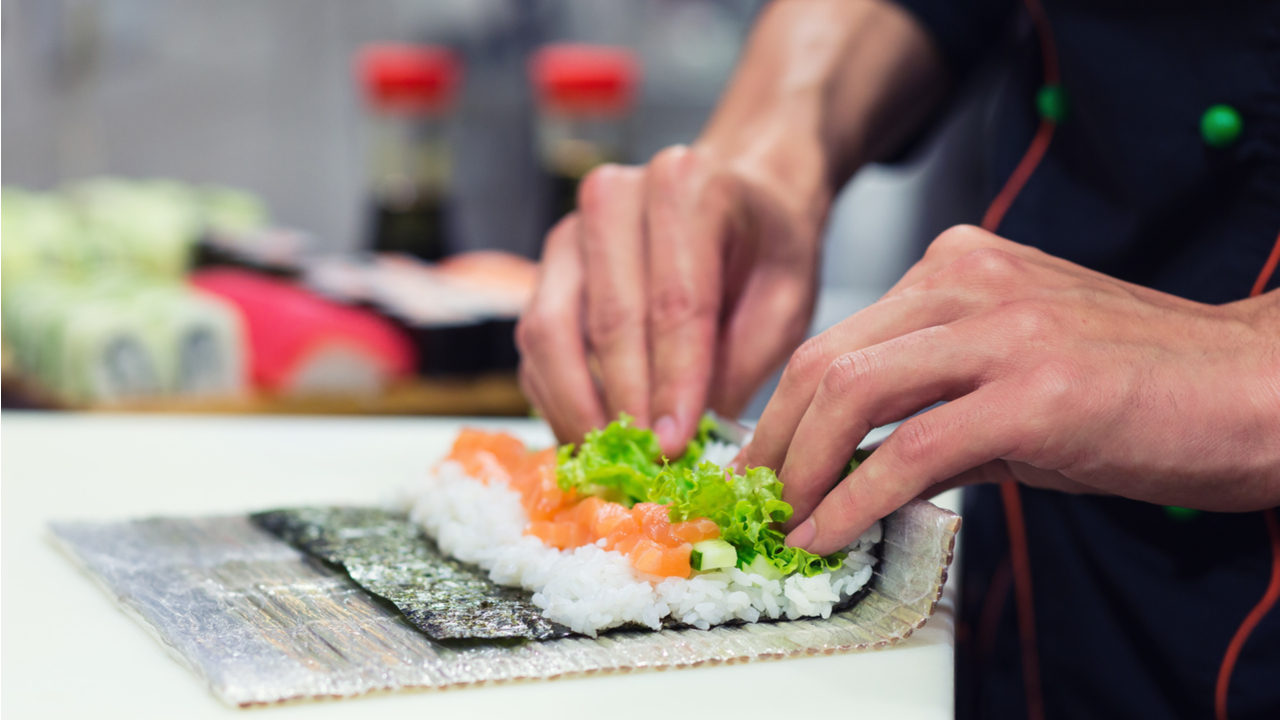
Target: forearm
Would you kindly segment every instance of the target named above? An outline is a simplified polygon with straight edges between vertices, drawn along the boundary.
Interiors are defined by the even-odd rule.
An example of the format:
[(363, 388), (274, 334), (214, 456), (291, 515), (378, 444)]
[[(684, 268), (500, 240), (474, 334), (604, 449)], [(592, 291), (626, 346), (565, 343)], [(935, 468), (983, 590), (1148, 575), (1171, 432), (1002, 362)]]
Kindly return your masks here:
[(736, 74), (699, 143), (748, 171), (786, 187), (822, 214), (832, 193), (864, 163), (886, 157), (912, 134), (937, 106), (946, 91), (946, 72), (940, 57), (924, 30), (905, 11), (883, 0), (777, 0), (765, 10), (752, 35)]

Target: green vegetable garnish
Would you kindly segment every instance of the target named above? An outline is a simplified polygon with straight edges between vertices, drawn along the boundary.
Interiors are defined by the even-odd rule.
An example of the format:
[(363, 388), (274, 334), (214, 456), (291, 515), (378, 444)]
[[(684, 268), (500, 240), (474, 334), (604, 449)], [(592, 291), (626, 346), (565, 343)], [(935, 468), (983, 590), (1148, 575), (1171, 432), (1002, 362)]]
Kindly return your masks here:
[(737, 566), (737, 554), (735, 549), (731, 544), (720, 539), (712, 539), (693, 544), (691, 554), (691, 565), (694, 570), (701, 571), (707, 571)]
[(568, 443), (558, 449), (558, 484), (562, 490), (576, 490), (579, 494), (594, 495), (632, 507), (635, 503), (649, 501), (649, 489), (665, 467), (681, 468), (694, 466), (702, 454), (714, 423), (704, 417), (696, 435), (680, 458), (670, 463), (662, 455), (656, 436), (651, 430), (634, 427), (631, 416), (622, 413), (619, 420), (611, 423), (605, 429), (588, 432), (580, 448)]
[(856, 448), (852, 457), (845, 469), (844, 476), (848, 476), (858, 467), (869, 458), (875, 449), (870, 449)]
[(740, 568), (760, 556), (784, 575), (799, 572), (807, 577), (838, 569), (846, 554), (837, 553), (824, 557), (785, 545), (785, 535), (773, 526), (789, 520), (794, 509), (781, 499), (782, 486), (773, 470), (765, 467), (749, 468), (745, 474), (738, 474), (709, 462), (702, 462), (695, 468), (669, 468), (660, 474), (650, 492), (650, 501), (670, 505), (670, 518), (673, 523), (699, 517), (711, 518), (721, 529), (721, 538), (735, 547)]
[(633, 427), (631, 418), (624, 415), (604, 429), (588, 433), (581, 447), (561, 446), (558, 456), (558, 483), (562, 489), (598, 496), (630, 506), (638, 502), (653, 502), (669, 506), (672, 523), (700, 517), (710, 518), (720, 527), (721, 539), (733, 547), (738, 568), (771, 566), (780, 576), (798, 572), (808, 577), (840, 568), (846, 554), (837, 553), (824, 557), (784, 545), (785, 535), (774, 527), (790, 518), (794, 509), (781, 499), (782, 485), (771, 468), (749, 468), (741, 475), (707, 461), (698, 463), (713, 423), (705, 419), (700, 425), (698, 435), (680, 458), (672, 463), (662, 458), (656, 436), (650, 430)]
[(742, 566), (742, 570), (749, 573), (760, 575), (767, 580), (779, 580), (783, 577), (781, 572), (776, 568), (762, 555), (757, 555), (751, 562)]

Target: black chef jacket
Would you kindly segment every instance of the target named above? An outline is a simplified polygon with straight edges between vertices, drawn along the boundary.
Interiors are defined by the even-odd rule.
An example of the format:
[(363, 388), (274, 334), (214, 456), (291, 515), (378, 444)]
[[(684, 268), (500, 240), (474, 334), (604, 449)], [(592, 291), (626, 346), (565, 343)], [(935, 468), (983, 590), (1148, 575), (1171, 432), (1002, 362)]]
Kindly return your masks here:
[[(1247, 296), (1280, 232), (1280, 3), (1170, 0), (1042, 0), (1055, 37), (1061, 80), (1070, 107), (1046, 154), (998, 227), (999, 235), (1119, 278), (1204, 303), (1226, 303)], [(1233, 634), (1266, 590), (1272, 559), (1263, 515), (1205, 513), (1183, 520), (1158, 506), (1117, 498), (1080, 496), (1023, 488), (1044, 700), (1049, 718), (1211, 718), (1219, 666)], [(986, 598), (996, 568), (1009, 551), (998, 489), (983, 486), (968, 494), (965, 506), (957, 711), (960, 717), (1018, 718), (1026, 715), (1013, 597)], [(1001, 86), (991, 128), (994, 145), (988, 159), (989, 197), (994, 197), (1028, 147), (1040, 120), (1034, 99), (1043, 82), (1040, 47), (1020, 3), (1013, 0), (898, 0), (928, 31), (959, 82), (995, 47), (1013, 45), (1012, 80)], [(1280, 612), (1279, 606), (1250, 635), (1234, 671), (1229, 698), (1230, 718), (1280, 718)], [(1233, 108), (1243, 122), (1238, 136), (1226, 146), (1211, 146), (1201, 132), (1201, 117), (1219, 103)], [(998, 621), (979, 629), (984, 610)]]

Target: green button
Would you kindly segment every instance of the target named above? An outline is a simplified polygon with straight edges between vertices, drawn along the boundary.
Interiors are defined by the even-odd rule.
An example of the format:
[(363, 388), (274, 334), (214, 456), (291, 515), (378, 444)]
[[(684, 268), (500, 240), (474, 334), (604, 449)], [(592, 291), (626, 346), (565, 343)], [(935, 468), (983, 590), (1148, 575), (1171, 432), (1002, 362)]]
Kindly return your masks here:
[(1242, 132), (1243, 125), (1241, 115), (1232, 107), (1225, 104), (1216, 104), (1207, 109), (1200, 120), (1200, 128), (1202, 137), (1209, 146), (1216, 148), (1225, 148), (1236, 142)]
[(1069, 103), (1064, 89), (1059, 85), (1046, 85), (1037, 92), (1036, 99), (1037, 109), (1042, 118), (1058, 123), (1065, 121), (1069, 112)]
[(1203, 513), (1202, 511), (1193, 509), (1175, 506), (1165, 506), (1164, 510), (1171, 519), (1182, 522), (1193, 520)]

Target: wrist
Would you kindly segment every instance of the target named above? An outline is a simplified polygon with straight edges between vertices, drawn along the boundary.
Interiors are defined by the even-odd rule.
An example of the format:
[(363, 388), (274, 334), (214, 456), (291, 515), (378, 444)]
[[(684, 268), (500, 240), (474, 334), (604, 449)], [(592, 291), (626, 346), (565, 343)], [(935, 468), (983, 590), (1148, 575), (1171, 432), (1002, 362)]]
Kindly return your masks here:
[(1244, 313), (1244, 321), (1253, 331), (1259, 343), (1260, 353), (1259, 363), (1262, 369), (1259, 388), (1259, 398), (1269, 410), (1274, 432), (1271, 437), (1280, 439), (1280, 291), (1273, 292), (1238, 303)]
[(1248, 488), (1245, 492), (1253, 499), (1251, 506), (1257, 508), (1280, 505), (1280, 292), (1273, 293), (1220, 306), (1220, 310), (1236, 329), (1236, 367), (1227, 381), (1237, 385), (1236, 392), (1231, 394), (1238, 406), (1232, 411), (1237, 417), (1238, 434), (1247, 438), (1240, 452), (1245, 477), (1265, 479), (1261, 485)]
[[(736, 73), (695, 146), (716, 159), (722, 168), (769, 192), (807, 224), (820, 228), (835, 191), (843, 181), (834, 168), (862, 165), (863, 110), (854, 108), (850, 117), (832, 117), (832, 101), (840, 98), (834, 87), (847, 83), (854, 47), (863, 31), (885, 7), (881, 0), (778, 0), (765, 7), (749, 39)], [(847, 129), (836, 142), (829, 129), (838, 125)]]
[(820, 228), (835, 192), (865, 163), (887, 156), (920, 127), (940, 103), (948, 83), (946, 70), (928, 34), (908, 12), (885, 0), (779, 0), (766, 7), (750, 39), (736, 74), (697, 144), (737, 174), (773, 191), (809, 224)]
[(743, 124), (732, 126), (710, 127), (694, 145), (697, 151), (705, 154), (713, 164), (780, 204), (815, 242), (825, 221), (835, 190), (830, 182), (828, 157), (820, 140), (816, 112), (797, 104), (777, 107)]

